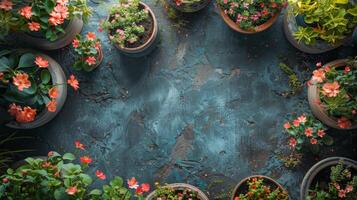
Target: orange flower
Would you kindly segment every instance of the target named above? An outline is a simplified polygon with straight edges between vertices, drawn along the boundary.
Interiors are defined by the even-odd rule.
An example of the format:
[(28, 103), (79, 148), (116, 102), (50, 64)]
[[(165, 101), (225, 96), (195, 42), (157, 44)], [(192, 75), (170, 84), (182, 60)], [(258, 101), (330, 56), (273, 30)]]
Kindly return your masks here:
[(324, 130), (318, 130), (317, 135), (321, 138), (323, 138), (326, 133), (325, 134)]
[(313, 129), (311, 128), (306, 128), (304, 132), (306, 133), (304, 134), (308, 137), (311, 137), (313, 133)]
[(131, 189), (137, 189), (139, 186), (137, 181), (135, 177), (131, 177), (133, 178), (127, 180), (128, 187)]
[(49, 89), (48, 93), (50, 98), (55, 99), (58, 97), (58, 91), (57, 87), (51, 87), (53, 88)]
[(46, 105), (49, 112), (55, 112), (57, 109), (57, 102), (54, 100), (52, 100), (48, 102), (47, 105)]
[(72, 44), (74, 48), (78, 48), (80, 41), (76, 39), (75, 38), (72, 42)]
[(71, 187), (70, 187), (66, 189), (66, 193), (69, 195), (75, 195), (76, 192), (77, 194), (77, 187), (75, 186)]
[(30, 108), (32, 107), (26, 106), (28, 107), (24, 107), (23, 110), (20, 111), (16, 116), (16, 121), (22, 123), (26, 123), (34, 121), (34, 120), (36, 116), (37, 110), (35, 109)]
[(82, 156), (81, 158), (80, 156), (80, 161), (83, 163), (88, 164), (92, 162), (92, 159), (88, 156)]
[(332, 82), (334, 83), (325, 83), (322, 88), (322, 91), (323, 95), (327, 96), (328, 97), (336, 97), (340, 91), (339, 89), (340, 87), (339, 83), (336, 81)]
[(284, 124), (284, 128), (287, 129), (291, 128), (291, 126), (289, 122), (287, 122)]
[(99, 179), (103, 180), (106, 179), (106, 176), (102, 171), (96, 170), (96, 175)]
[(344, 117), (342, 117), (338, 119), (338, 126), (343, 129), (345, 129), (351, 127), (352, 124), (350, 120)]
[(0, 3), (0, 9), (2, 9), (8, 11), (12, 9), (13, 4), (11, 0), (1, 0)]
[(39, 31), (41, 27), (39, 23), (35, 22), (29, 22), (28, 25), (30, 31)]
[(317, 144), (317, 139), (313, 138), (311, 138), (310, 143), (313, 144)]
[(17, 12), (20, 12), (18, 13), (26, 18), (26, 19), (30, 19), (32, 15), (32, 8), (31, 6), (27, 6), (22, 8)]
[(85, 62), (90, 66), (96, 64), (96, 58), (92, 56), (88, 57), (87, 57)]
[(85, 150), (85, 148), (84, 144), (80, 143), (79, 139), (78, 141), (77, 139), (75, 142), (75, 147), (78, 149)]
[(13, 104), (9, 105), (9, 109), (8, 111), (10, 115), (10, 116), (15, 117), (16, 117), (18, 113), (22, 111), (22, 110), (21, 106), (17, 106), (15, 103), (11, 103)]
[(52, 12), (51, 11), (50, 16), (52, 16), (51, 14), (57, 15), (60, 14), (60, 16), (63, 20), (64, 19), (68, 18), (69, 14), (67, 6), (59, 4), (57, 4), (54, 8)]
[(77, 79), (76, 79), (74, 75), (70, 75), (70, 79), (68, 80), (67, 81), (68, 84), (76, 91), (77, 91), (79, 87), (79, 83)]
[(88, 40), (93, 41), (95, 38), (96, 40), (96, 36), (95, 33), (91, 32), (88, 32), (86, 36)]
[(40, 56), (36, 56), (35, 62), (38, 66), (38, 67), (42, 68), (46, 68), (50, 65), (49, 64), (48, 60), (47, 60)]
[(29, 88), (31, 87), (31, 83), (28, 78), (29, 78), (29, 75), (25, 73), (20, 73), (16, 74), (13, 78), (13, 84), (17, 87), (19, 91), (23, 91), (24, 88)]
[(314, 69), (313, 74), (311, 81), (315, 83), (322, 83), (324, 81), (325, 77), (325, 73), (323, 69), (317, 69), (319, 70), (315, 70)]
[(49, 20), (48, 20), (51, 25), (56, 26), (64, 23), (64, 19), (62, 17), (61, 19), (61, 14), (59, 13), (51, 12)]

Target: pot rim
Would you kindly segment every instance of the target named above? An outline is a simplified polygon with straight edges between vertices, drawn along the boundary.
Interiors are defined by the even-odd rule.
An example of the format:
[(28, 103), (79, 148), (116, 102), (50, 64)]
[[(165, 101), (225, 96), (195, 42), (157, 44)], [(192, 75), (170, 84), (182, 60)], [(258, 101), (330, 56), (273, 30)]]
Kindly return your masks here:
[(348, 166), (353, 167), (356, 171), (357, 169), (357, 161), (344, 157), (329, 157), (320, 161), (315, 164), (309, 169), (305, 175), (301, 184), (300, 191), (300, 200), (304, 200), (307, 198), (305, 198), (308, 194), (308, 188), (309, 190), (311, 184), (314, 179), (322, 170), (326, 168), (337, 164), (341, 159), (346, 165), (346, 162)]
[(255, 27), (254, 30), (245, 30), (239, 27), (229, 16), (225, 14), (219, 3), (217, 3), (217, 7), (219, 10), (221, 16), (226, 24), (232, 29), (238, 32), (245, 34), (253, 34), (261, 32), (269, 28), (273, 25), (280, 15), (280, 14), (282, 10), (281, 8), (278, 13), (277, 13), (264, 23), (260, 25)]
[[(320, 102), (320, 93), (317, 86), (315, 85), (311, 85), (309, 86), (308, 87), (308, 101), (313, 114), (321, 121), (325, 124), (333, 128), (343, 130), (349, 130), (356, 129), (357, 127), (357, 122), (352, 122), (352, 126), (348, 128), (344, 129), (339, 127), (337, 123), (337, 118), (333, 116), (330, 116), (327, 112), (322, 106), (315, 103), (318, 99)], [(348, 59), (339, 59), (327, 63), (323, 65), (323, 67), (327, 66), (334, 67), (339, 67), (343, 66), (347, 64)]]
[[(201, 1), (195, 4), (202, 4), (199, 7), (193, 10), (189, 11), (185, 10), (184, 5), (189, 6), (189, 4), (182, 3), (182, 6), (178, 6), (175, 4), (175, 0), (167, 0), (168, 4), (172, 7), (181, 12), (186, 13), (194, 13), (199, 11), (205, 8), (211, 1), (212, 0), (199, 0)], [(194, 5), (193, 3), (192, 5)]]
[(274, 179), (264, 175), (262, 175), (256, 174), (258, 175), (253, 175), (243, 178), (235, 187), (232, 194), (232, 200), (234, 200), (236, 196), (236, 194), (239, 188), (250, 179), (253, 178), (262, 178), (267, 180), (271, 182), (276, 185), (276, 186), (280, 188), (288, 194), (288, 199), (290, 199), (289, 193), (288, 192), (285, 187), (284, 187), (279, 183), (275, 180)]
[[(137, 47), (131, 48), (125, 47), (121, 47), (118, 45), (114, 43), (114, 46), (123, 51), (127, 53), (135, 53), (148, 48), (153, 42), (154, 41), (158, 31), (158, 26), (156, 17), (154, 13), (148, 5), (140, 1), (139, 4), (143, 6), (147, 9), (150, 15), (153, 20), (153, 30), (151, 35), (147, 41), (143, 44)], [(107, 35), (110, 41), (111, 41), (109, 37), (109, 32)], [(110, 18), (110, 15), (108, 15), (107, 20)]]
[[(208, 200), (208, 197), (198, 188), (192, 185), (184, 183), (171, 183), (173, 184), (168, 184), (162, 187), (170, 187), (174, 189), (177, 188), (185, 188), (193, 190), (197, 192), (198, 192), (198, 196), (202, 199), (200, 200)], [(152, 191), (145, 199), (146, 200), (153, 200), (155, 193), (156, 190)]]

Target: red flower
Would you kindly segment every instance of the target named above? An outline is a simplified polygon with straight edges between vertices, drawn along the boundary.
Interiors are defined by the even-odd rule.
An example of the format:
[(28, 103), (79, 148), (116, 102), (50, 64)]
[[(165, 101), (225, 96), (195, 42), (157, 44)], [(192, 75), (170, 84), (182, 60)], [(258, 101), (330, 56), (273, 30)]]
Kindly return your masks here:
[(137, 181), (135, 177), (131, 177), (133, 178), (127, 180), (128, 187), (132, 189), (137, 189), (139, 186)]
[(87, 57), (85, 61), (89, 66), (97, 64), (96, 63), (96, 58), (93, 56), (89, 56), (91, 57)]
[(324, 68), (325, 72), (329, 72), (330, 70), (330, 66), (325, 66)]
[(289, 145), (293, 147), (294, 149), (297, 143), (296, 139), (294, 138), (290, 138), (289, 141)]
[(52, 100), (48, 102), (47, 105), (46, 105), (49, 112), (56, 112), (57, 108), (57, 104), (56, 100)]
[(273, 8), (277, 8), (278, 7), (277, 3), (273, 2), (272, 3), (271, 7)]
[(2, 72), (0, 72), (0, 82), (4, 77), (4, 73)]
[(310, 141), (311, 144), (317, 144), (317, 139), (313, 138), (311, 138)]
[(8, 11), (12, 9), (13, 5), (12, 1), (10, 0), (3, 0), (1, 1), (0, 2), (0, 9), (2, 9)]
[(88, 40), (93, 41), (95, 38), (96, 40), (96, 36), (95, 33), (91, 32), (88, 32), (86, 36)]
[(300, 121), (297, 119), (296, 118), (293, 122), (293, 124), (296, 128), (297, 127), (300, 125)]
[(24, 110), (22, 110), (18, 113), (17, 113), (16, 117), (16, 121), (22, 123), (28, 123), (34, 121), (37, 113), (37, 110), (35, 109), (30, 108), (32, 107), (27, 106), (22, 109)]
[(263, 8), (265, 7), (265, 4), (264, 3), (260, 3), (260, 7)]
[(351, 127), (351, 125), (352, 125), (350, 120), (344, 117), (342, 117), (338, 119), (338, 125), (340, 128), (345, 129)]
[(343, 198), (346, 197), (346, 191), (344, 190), (339, 190), (338, 196), (339, 198)]
[(143, 183), (142, 185), (141, 183), (141, 187), (143, 191), (144, 192), (149, 192), (150, 190), (150, 185), (147, 183)]
[(265, 10), (262, 11), (263, 16), (264, 15), (268, 15), (269, 13), (269, 11), (265, 9)]
[(291, 126), (289, 122), (287, 122), (284, 124), (284, 128), (287, 129), (291, 128)]
[(75, 147), (78, 149), (85, 150), (85, 145), (79, 142), (81, 141), (77, 140), (75, 142)]
[(71, 187), (70, 186), (67, 190), (66, 188), (66, 193), (69, 195), (75, 195), (76, 192), (77, 194), (77, 187), (75, 186)]
[(143, 193), (143, 191), (141, 187), (137, 187), (135, 192), (136, 192), (137, 195), (142, 195)]
[(308, 137), (311, 137), (313, 133), (313, 129), (311, 128), (306, 128), (304, 132), (306, 133), (304, 134)]
[(92, 159), (88, 156), (82, 156), (81, 158), (80, 156), (80, 161), (85, 164), (88, 164), (92, 162)]
[(344, 71), (346, 74), (351, 71), (349, 66), (346, 66)]
[(53, 88), (49, 89), (48, 93), (50, 98), (55, 99), (58, 97), (58, 91), (57, 87), (51, 87)]
[(7, 178), (3, 178), (2, 181), (4, 184), (8, 183), (9, 181), (9, 179)]
[(106, 179), (106, 176), (102, 171), (96, 170), (96, 175), (99, 179), (103, 180)]
[(75, 91), (78, 90), (79, 86), (79, 82), (78, 81), (75, 77), (74, 75), (70, 75), (70, 79), (68, 80), (67, 81), (67, 82)]
[(72, 42), (72, 46), (75, 48), (79, 48), (78, 47), (80, 43), (80, 41), (76, 39), (75, 38)]
[(41, 56), (37, 56), (35, 60), (35, 63), (41, 68), (46, 68), (50, 65), (49, 64), (48, 60), (46, 60), (42, 57)]
[(317, 135), (322, 138), (323, 138), (326, 133), (325, 134), (324, 130), (318, 130)]
[(181, 0), (175, 0), (176, 5), (179, 6), (184, 2)]

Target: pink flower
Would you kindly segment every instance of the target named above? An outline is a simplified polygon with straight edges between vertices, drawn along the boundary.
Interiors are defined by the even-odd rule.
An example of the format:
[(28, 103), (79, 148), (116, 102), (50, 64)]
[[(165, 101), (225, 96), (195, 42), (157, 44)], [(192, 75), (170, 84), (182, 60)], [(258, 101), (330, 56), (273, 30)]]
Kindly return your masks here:
[(317, 135), (321, 138), (323, 138), (324, 137), (326, 133), (325, 134), (324, 130), (318, 130)]
[(64, 5), (68, 3), (68, 0), (57, 0), (56, 2), (57, 4)]
[(143, 183), (142, 185), (141, 183), (141, 187), (143, 191), (144, 192), (149, 192), (150, 190), (150, 185), (147, 183)]
[(92, 56), (88, 57), (87, 57), (85, 61), (89, 66), (97, 64), (96, 63), (96, 58)]
[(66, 193), (69, 195), (75, 195), (76, 192), (77, 194), (77, 187), (75, 186), (71, 187), (70, 187), (66, 189)]
[(346, 191), (344, 190), (339, 190), (338, 196), (339, 198), (343, 198), (346, 197)]
[(346, 190), (347, 194), (348, 193), (353, 191), (353, 186), (351, 185), (347, 185)]
[(324, 68), (325, 72), (329, 72), (330, 70), (330, 66), (325, 66)]
[(346, 66), (344, 70), (344, 71), (346, 74), (351, 71), (350, 67), (348, 66)]
[(343, 129), (345, 129), (351, 127), (352, 124), (350, 120), (344, 117), (342, 117), (338, 119), (338, 126)]
[(91, 32), (88, 32), (86, 36), (88, 40), (92, 41), (96, 39), (96, 37), (95, 33)]
[(228, 3), (228, 0), (224, 0), (223, 3), (226, 4)]
[(28, 25), (30, 31), (39, 31), (41, 27), (39, 23), (35, 22), (29, 22)]
[(314, 145), (315, 144), (317, 144), (317, 139), (313, 138), (311, 138), (310, 141), (310, 143)]
[(76, 140), (75, 143), (75, 147), (78, 149), (85, 150), (85, 145), (83, 144), (78, 140)]
[(139, 186), (137, 181), (135, 177), (131, 177), (133, 178), (127, 180), (128, 187), (131, 189), (137, 189)]
[(2, 181), (4, 184), (8, 183), (9, 181), (9, 179), (7, 178), (3, 178)]
[(301, 115), (301, 116), (297, 118), (298, 121), (303, 124), (307, 121), (307, 119), (305, 115)]
[(31, 6), (27, 6), (22, 8), (18, 11), (19, 13), (19, 14), (23, 16), (27, 19), (30, 19), (33, 14), (32, 13), (32, 8)]
[(293, 147), (294, 148), (296, 146), (297, 142), (295, 138), (290, 138), (289, 141), (289, 145)]
[(68, 18), (69, 14), (67, 6), (59, 4), (58, 4), (54, 7), (53, 11), (49, 14), (51, 15), (51, 13), (55, 14), (56, 16), (56, 14), (60, 14), (60, 16), (63, 20), (64, 19)]
[(306, 133), (304, 134), (308, 137), (311, 137), (313, 133), (313, 129), (311, 128), (306, 128), (304, 132)]
[(106, 179), (106, 176), (102, 171), (96, 170), (96, 175), (99, 179), (104, 180)]
[(284, 128), (287, 129), (291, 128), (291, 126), (289, 122), (287, 122), (284, 124)]
[(314, 69), (313, 74), (311, 81), (315, 83), (322, 83), (324, 81), (325, 77), (325, 73), (323, 69), (317, 69), (319, 70), (315, 70)]
[(293, 122), (293, 124), (296, 128), (297, 127), (300, 125), (300, 121), (297, 119), (296, 118)]
[(323, 63), (319, 62), (317, 64), (316, 62), (316, 67), (319, 68), (323, 65), (321, 64)]
[(36, 56), (35, 63), (38, 67), (43, 68), (47, 68), (49, 65), (49, 61), (40, 56)]
[(332, 184), (334, 185), (337, 190), (340, 190), (340, 185), (337, 183)]
[(80, 41), (76, 39), (75, 38), (72, 42), (72, 46), (75, 48), (78, 48)]
[(322, 88), (322, 92), (325, 96), (330, 97), (335, 97), (339, 94), (340, 90), (339, 91), (340, 86), (338, 82), (336, 81), (332, 82), (334, 83), (325, 83)]
[(7, 10), (5, 11), (10, 11), (12, 9), (13, 5), (12, 1), (10, 0), (1, 0), (0, 3), (0, 9)]

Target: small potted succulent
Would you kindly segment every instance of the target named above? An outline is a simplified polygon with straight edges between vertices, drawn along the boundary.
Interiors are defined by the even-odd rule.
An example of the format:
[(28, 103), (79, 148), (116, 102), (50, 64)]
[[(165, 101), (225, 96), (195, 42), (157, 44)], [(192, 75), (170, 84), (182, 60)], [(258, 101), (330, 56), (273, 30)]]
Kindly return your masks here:
[(191, 13), (196, 12), (206, 7), (211, 1), (212, 0), (167, 0), (167, 1), (171, 6), (179, 11), (187, 13)]
[(314, 54), (322, 53), (336, 48), (343, 44), (350, 35), (351, 37), (353, 30), (357, 24), (357, 4), (351, 0), (331, 1), (309, 0), (289, 0), (289, 7), (284, 19), (284, 30), (287, 38), (293, 46), (304, 52)]
[(313, 113), (317, 118), (330, 127), (338, 129), (353, 129), (357, 128), (357, 90), (356, 92), (357, 84), (357, 58), (353, 59), (344, 59), (338, 60), (328, 63), (323, 66), (321, 63), (317, 63), (318, 69), (314, 70), (311, 80), (309, 81), (308, 96), (309, 103)]
[(79, 33), (73, 41), (72, 44), (75, 54), (75, 62), (73, 66), (75, 70), (83, 70), (88, 72), (93, 70), (97, 68), (101, 63), (103, 59), (103, 54), (100, 41), (93, 32), (88, 32), (86, 35), (85, 40)]
[[(54, 151), (50, 151), (47, 157), (28, 158), (15, 164), (15, 168), (9, 168), (5, 174), (1, 176), (2, 182), (0, 186), (0, 199), (38, 199), (39, 196), (42, 199), (69, 199), (84, 200), (82, 199), (99, 200), (124, 199), (129, 200), (133, 195), (131, 191), (124, 186), (124, 182), (122, 178), (117, 176), (107, 184), (103, 184), (102, 189), (93, 188), (92, 184), (93, 180), (92, 176), (86, 172), (88, 168), (93, 161), (91, 157), (85, 154), (77, 160), (74, 154), (70, 153), (66, 153), (62, 155)], [(135, 178), (131, 178), (128, 183), (134, 180), (137, 185), (136, 190), (134, 195), (139, 199), (145, 199), (142, 195), (150, 190), (150, 184), (144, 183), (139, 186)], [(105, 173), (96, 169), (95, 174), (96, 179), (102, 181), (106, 179)], [(75, 147), (83, 152), (86, 147), (80, 141), (75, 141)]]
[(347, 158), (337, 157), (331, 157), (320, 161), (313, 166), (306, 174), (301, 185), (300, 196), (300, 200), (325, 200), (336, 199), (355, 200), (357, 196), (357, 162), (353, 160)]
[(146, 200), (168, 200), (172, 199), (193, 200), (208, 200), (207, 196), (199, 189), (198, 188), (191, 185), (182, 183), (168, 184), (164, 186), (160, 186), (157, 182), (156, 184), (156, 190), (149, 194), (146, 198)]
[(260, 0), (256, 1), (236, 0), (218, 0), (218, 7), (220, 11), (221, 16), (227, 25), (234, 30), (241, 33), (248, 34), (252, 34), (263, 31), (270, 27), (277, 19), (282, 9), (286, 4), (285, 0)]
[[(12, 18), (16, 23), (16, 30), (22, 33), (19, 38), (30, 44), (34, 47), (46, 50), (52, 50), (61, 48), (70, 44), (75, 36), (77, 34), (82, 30), (83, 22), (87, 22), (91, 12), (90, 8), (86, 5), (86, 0), (50, 0), (42, 1), (38, 0), (18, 1), (2, 0), (0, 6), (10, 2), (8, 9), (11, 7), (7, 12), (16, 18)], [(11, 31), (12, 23), (7, 23)]]
[(8, 109), (8, 114), (13, 118), (6, 125), (13, 128), (22, 129), (26, 129), (35, 128), (43, 125), (53, 119), (61, 109), (66, 99), (67, 93), (67, 83), (71, 85), (75, 90), (78, 89), (78, 82), (72, 74), (66, 84), (66, 77), (59, 64), (47, 55), (39, 53), (22, 50), (4, 50), (0, 52), (0, 104)]
[(316, 152), (319, 148), (319, 146), (326, 145), (332, 145), (333, 141), (332, 137), (326, 134), (326, 127), (319, 121), (312, 116), (303, 114), (290, 122), (286, 122), (284, 125), (285, 132), (289, 135), (289, 146), (298, 151), (300, 151), (307, 147)]
[(102, 27), (107, 30), (108, 36), (110, 40), (118, 49), (122, 53), (129, 56), (137, 57), (145, 55), (149, 53), (153, 50), (156, 40), (158, 32), (158, 24), (155, 16), (153, 12), (147, 5), (143, 3), (138, 0), (126, 1), (128, 0), (120, 0), (120, 2), (112, 7), (109, 12), (109, 15), (106, 21), (102, 23)]
[(246, 178), (241, 181), (235, 188), (233, 192), (232, 200), (285, 200), (289, 200), (289, 196), (288, 193), (285, 188), (279, 184), (279, 183), (272, 179), (266, 176), (258, 175), (254, 175)]

